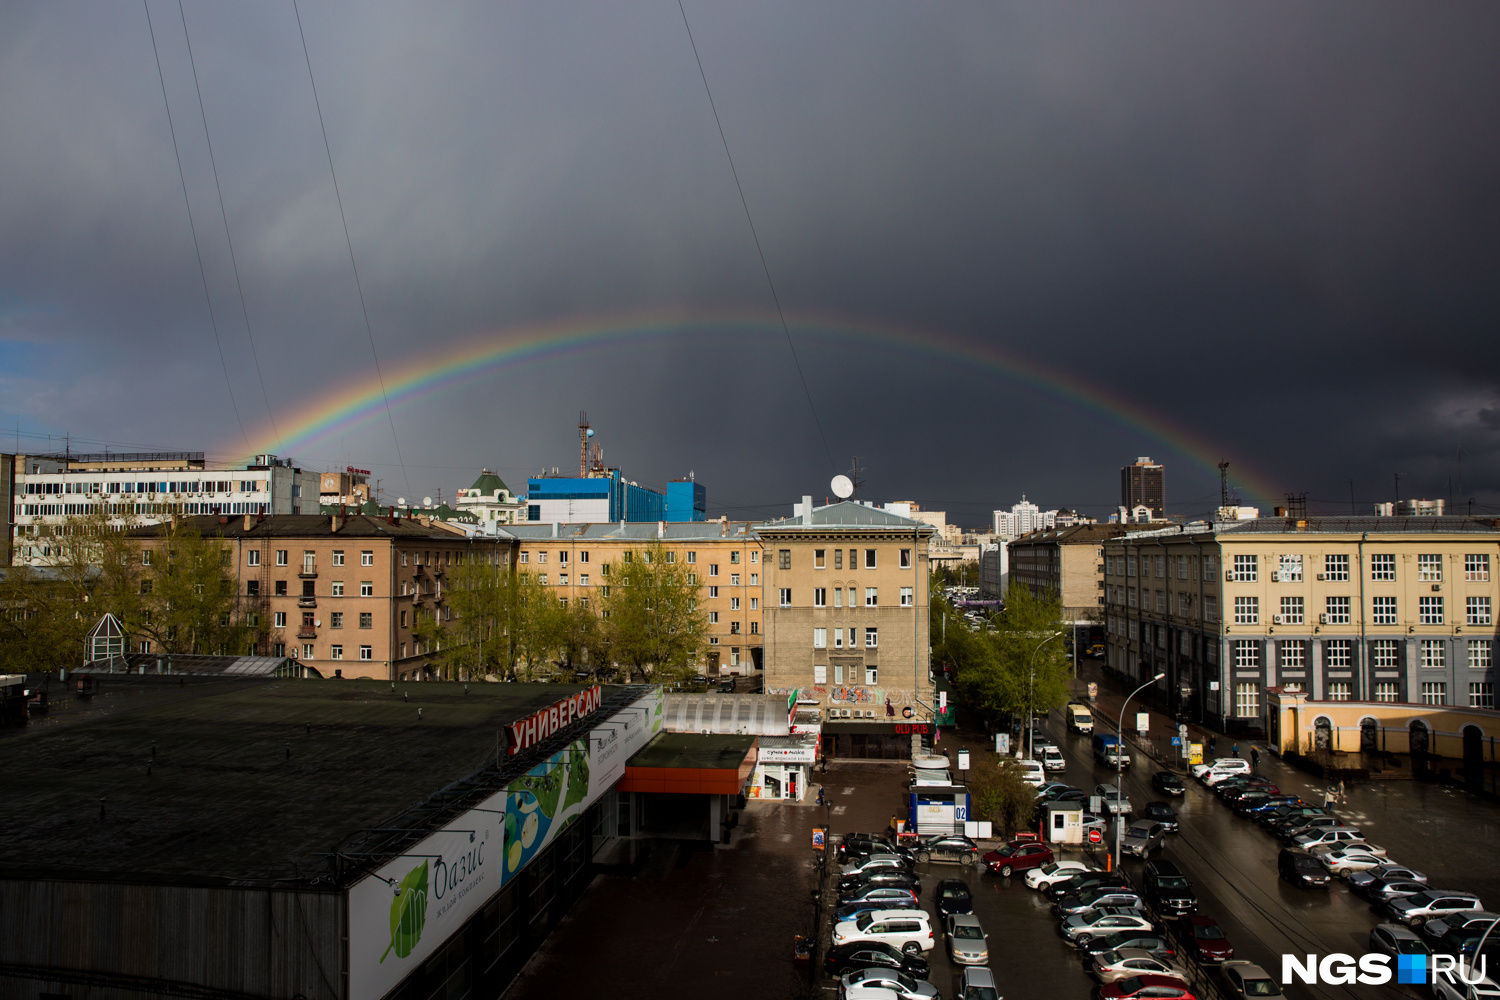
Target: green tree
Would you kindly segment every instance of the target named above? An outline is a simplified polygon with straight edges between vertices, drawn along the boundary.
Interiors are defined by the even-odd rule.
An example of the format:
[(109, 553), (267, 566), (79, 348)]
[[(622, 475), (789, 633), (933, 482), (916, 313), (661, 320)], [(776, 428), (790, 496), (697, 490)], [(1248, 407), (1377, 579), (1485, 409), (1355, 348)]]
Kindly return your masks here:
[(699, 587), (691, 578), (688, 566), (669, 560), (669, 554), (658, 541), (642, 549), (627, 553), (621, 562), (606, 564), (600, 576), (608, 583), (601, 590), (601, 600), (612, 639), (613, 655), (643, 681), (650, 677), (658, 682), (686, 677), (697, 663), (707, 632), (707, 614), (698, 606)]
[(136, 582), (136, 597), (116, 590), (107, 596), (134, 605), (130, 630), (154, 643), (152, 649), (171, 654), (241, 655), (264, 638), (265, 621), (257, 605), (240, 600), (234, 574), (232, 546), (220, 535), (206, 536), (188, 519), (177, 519), (155, 526), (149, 534), (135, 533), (133, 540), (139, 543), (138, 569), (127, 550), (124, 563), (117, 566), (120, 583)]
[(525, 681), (533, 681), (537, 666), (547, 662), (562, 644), (564, 611), (553, 591), (530, 572), (522, 570), (512, 577), (507, 611), (512, 665), (518, 662), (523, 666)]
[(982, 755), (967, 775), (974, 813), (978, 819), (989, 819), (1004, 838), (1028, 826), (1036, 801), (1036, 790), (1024, 780), (1019, 767), (1012, 758), (1002, 757), (992, 761), (988, 759), (991, 755)]
[(433, 609), (417, 608), (414, 613), (413, 638), (429, 649), (429, 662), (443, 679), (468, 680), (500, 672), (508, 660), (509, 641), (507, 629), (512, 587), (511, 574), (487, 552), (488, 560), (479, 560), (478, 553), (470, 552), (464, 560), (455, 564), (447, 571), (443, 590), (444, 602), (441, 615)]
[(576, 599), (561, 611), (560, 650), (564, 665), (573, 670), (585, 670), (596, 677), (609, 666), (612, 643), (611, 631), (604, 620), (589, 604), (589, 598), (585, 596)]
[(955, 618), (949, 618), (947, 641), (942, 645), (946, 659), (957, 667), (957, 685), (963, 704), (995, 723), (1007, 716), (1025, 718), (1027, 711), (1042, 712), (1064, 705), (1068, 698), (1069, 662), (1063, 652), (1061, 606), (1056, 596), (1038, 598), (1027, 588), (1013, 582), (1007, 593), (1004, 611), (991, 617), (983, 629), (954, 628)]

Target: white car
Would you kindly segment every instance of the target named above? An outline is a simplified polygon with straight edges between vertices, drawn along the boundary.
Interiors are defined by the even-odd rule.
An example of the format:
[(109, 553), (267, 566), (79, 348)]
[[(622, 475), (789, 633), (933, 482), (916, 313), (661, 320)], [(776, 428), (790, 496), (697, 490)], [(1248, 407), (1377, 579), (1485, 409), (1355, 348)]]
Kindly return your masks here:
[(940, 996), (939, 990), (930, 984), (893, 969), (868, 969), (849, 973), (841, 978), (839, 988), (839, 998), (845, 998), (851, 995), (862, 996), (861, 986), (866, 989), (877, 988), (888, 990), (890, 995), (902, 1000), (937, 1000)]
[(1226, 775), (1235, 774), (1248, 774), (1252, 770), (1248, 761), (1240, 758), (1225, 757), (1217, 759), (1210, 764), (1197, 764), (1190, 767), (1189, 772), (1192, 776), (1201, 780), (1206, 780), (1206, 776), (1214, 772)]
[(868, 911), (849, 921), (839, 923), (833, 928), (832, 941), (834, 947), (858, 941), (879, 941), (910, 954), (930, 951), (935, 943), (929, 916), (925, 911), (909, 909), (886, 909)]
[(1385, 858), (1365, 849), (1364, 845), (1348, 845), (1332, 849), (1322, 855), (1320, 859), (1331, 874), (1342, 877), (1360, 871), (1364, 871), (1376, 868), (1385, 863)]
[(1020, 768), (1023, 780), (1033, 787), (1039, 787), (1047, 781), (1044, 768), (1041, 762), (1029, 759), (1019, 758), (1014, 760), (1014, 764)]
[(1095, 867), (1079, 861), (1058, 861), (1039, 867), (1028, 870), (1024, 878), (1025, 884), (1031, 889), (1044, 889), (1068, 880), (1081, 873), (1099, 870)]
[(1039, 748), (1037, 752), (1045, 770), (1052, 771), (1066, 770), (1066, 761), (1059, 748), (1051, 745)]
[(1105, 812), (1111, 816), (1129, 816), (1133, 810), (1131, 803), (1117, 785), (1106, 783), (1097, 785), (1093, 793), (1102, 799), (1102, 804)]
[(1139, 910), (1127, 907), (1102, 907), (1067, 917), (1061, 923), (1059, 929), (1066, 939), (1080, 945), (1087, 944), (1095, 938), (1121, 931), (1150, 931), (1155, 929), (1151, 920)]
[(1327, 827), (1297, 836), (1293, 840), (1293, 846), (1309, 851), (1316, 846), (1345, 844), (1365, 841), (1361, 831), (1344, 827)]
[(1188, 978), (1185, 968), (1174, 961), (1139, 948), (1123, 948), (1102, 953), (1094, 959), (1093, 971), (1101, 982), (1109, 983), (1126, 978), (1143, 975), (1160, 975), (1186, 982)]
[(1220, 768), (1217, 764), (1204, 774), (1200, 779), (1206, 786), (1213, 787), (1233, 777), (1251, 774), (1250, 766), (1245, 761), (1238, 761), (1243, 767)]

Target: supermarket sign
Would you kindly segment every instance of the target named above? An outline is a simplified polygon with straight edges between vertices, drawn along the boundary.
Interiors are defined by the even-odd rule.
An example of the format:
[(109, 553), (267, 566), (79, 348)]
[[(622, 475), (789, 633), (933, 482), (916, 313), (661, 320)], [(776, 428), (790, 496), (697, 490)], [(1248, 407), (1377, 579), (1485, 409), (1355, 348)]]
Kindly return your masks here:
[(508, 725), (509, 740), (508, 755), (515, 755), (569, 725), (573, 722), (598, 710), (602, 703), (602, 686), (595, 685), (583, 691), (569, 696), (522, 719)]

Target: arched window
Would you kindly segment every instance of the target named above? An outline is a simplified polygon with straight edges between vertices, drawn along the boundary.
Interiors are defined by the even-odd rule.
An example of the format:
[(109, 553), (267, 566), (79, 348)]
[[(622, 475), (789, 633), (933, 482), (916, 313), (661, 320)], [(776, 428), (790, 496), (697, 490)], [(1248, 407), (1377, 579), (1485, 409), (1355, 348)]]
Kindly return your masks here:
[(1330, 719), (1325, 716), (1319, 716), (1314, 723), (1314, 736), (1315, 748), (1320, 751), (1326, 751), (1332, 749), (1333, 739), (1333, 727)]

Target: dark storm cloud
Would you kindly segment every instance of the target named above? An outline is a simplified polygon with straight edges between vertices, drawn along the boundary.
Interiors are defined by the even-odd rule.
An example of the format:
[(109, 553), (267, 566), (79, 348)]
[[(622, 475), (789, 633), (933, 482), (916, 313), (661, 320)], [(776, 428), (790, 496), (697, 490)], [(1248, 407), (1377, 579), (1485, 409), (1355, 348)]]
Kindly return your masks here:
[[(1500, 503), (1500, 485), (1479, 471), (1496, 453), (1497, 215), (1500, 12), (1484, 4), (1138, 4), (1120, 7), (1060, 3), (996, 7), (687, 5), (769, 267), (787, 310), (954, 332), (1077, 378), (1199, 439), (1278, 488), (1383, 499), (1394, 463), (1415, 492), (1443, 495), (1459, 447), (1483, 503)], [(5, 355), (0, 418), (33, 430), (176, 447), (231, 448), (241, 434), (224, 392), (226, 366), (243, 421), (251, 428), (373, 368), (291, 4), (185, 7), (261, 377), (255, 375), (178, 9), (162, 2), (150, 8), (225, 362), (211, 332), (144, 13), (139, 7), (8, 4), (0, 14), (0, 336), (43, 352)], [(676, 5), (336, 5), (306, 3), (302, 17), (381, 361), (392, 369), (484, 330), (659, 310), (771, 312), (768, 292)], [(404, 474), (382, 424), (301, 457), (310, 462), (356, 460), (421, 493), (457, 486), (481, 463), (523, 474), (569, 461), (576, 410), (589, 408), (626, 473), (653, 482), (693, 469), (716, 501), (777, 504), (823, 485), (830, 470), (784, 341), (770, 334), (737, 345), (613, 350), (504, 374), (402, 414)], [(1021, 494), (1102, 511), (1115, 500), (1118, 465), (1146, 452), (1169, 463), (1169, 495), (1199, 512), (1217, 495), (1211, 461), (968, 365), (918, 362), (885, 351), (800, 344), (805, 371), (836, 461), (860, 454), (879, 493), (983, 509)]]

